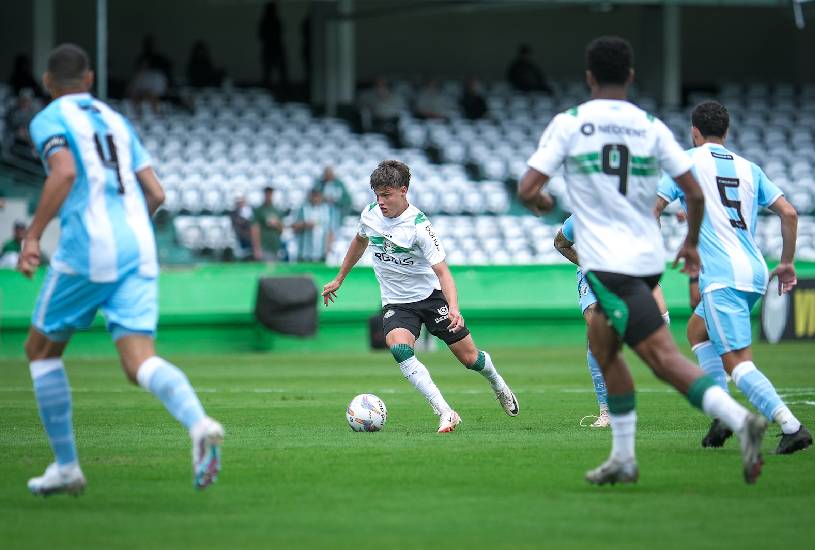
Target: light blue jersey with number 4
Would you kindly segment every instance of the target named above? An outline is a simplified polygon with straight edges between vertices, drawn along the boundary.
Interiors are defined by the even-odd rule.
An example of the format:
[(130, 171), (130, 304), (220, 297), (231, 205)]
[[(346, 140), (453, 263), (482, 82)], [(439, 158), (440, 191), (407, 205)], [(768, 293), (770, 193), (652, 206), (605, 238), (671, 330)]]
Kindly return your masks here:
[[(755, 240), (755, 232), (758, 215), (758, 207), (770, 207), (783, 193), (764, 173), (757, 165), (739, 156), (719, 144), (707, 144), (687, 151), (694, 163), (693, 172), (703, 191), (705, 200), (705, 215), (700, 229), (699, 250), (702, 264), (700, 287), (704, 293), (721, 288), (733, 288), (744, 291), (764, 294), (768, 281), (768, 270), (762, 254)], [(658, 195), (669, 202), (678, 199), (686, 210), (686, 204), (684, 194), (673, 179), (664, 175), (658, 187)]]
[(69, 149), (76, 165), (76, 178), (59, 213), (61, 230), (59, 245), (52, 261), (52, 268), (61, 273), (81, 275), (93, 282), (115, 282), (134, 272), (144, 277), (156, 277), (158, 269), (154, 234), (144, 195), (135, 174), (150, 165), (150, 159), (130, 123), (107, 105), (86, 93), (65, 95), (53, 101), (31, 121), (29, 130), (32, 140), (47, 169), (48, 158), (60, 149)]

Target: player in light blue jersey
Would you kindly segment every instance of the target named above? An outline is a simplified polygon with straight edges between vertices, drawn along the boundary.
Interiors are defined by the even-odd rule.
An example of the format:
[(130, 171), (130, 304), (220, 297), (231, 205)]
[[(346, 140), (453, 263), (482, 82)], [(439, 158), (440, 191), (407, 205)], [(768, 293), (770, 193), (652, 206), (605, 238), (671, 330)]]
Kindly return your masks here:
[[(578, 266), (576, 272), (578, 301), (588, 329), (595, 311), (597, 300), (588, 283), (580, 267), (575, 247), (574, 224), (574, 218), (571, 214), (565, 221), (555, 237), (554, 246), (569, 261)], [(599, 414), (583, 417), (580, 422), (581, 427), (585, 422), (595, 419), (588, 427), (601, 428), (608, 427), (610, 423), (608, 408), (608, 395), (601, 368), (591, 350), (591, 343), (589, 342), (587, 353), (587, 363), (592, 380), (599, 408)], [(670, 318), (661, 288), (658, 284), (653, 291), (654, 298), (666, 324), (670, 324)]]
[(157, 320), (157, 266), (155, 241), (150, 217), (164, 200), (164, 192), (150, 165), (150, 158), (128, 120), (88, 93), (94, 80), (86, 53), (76, 45), (64, 44), (51, 51), (43, 81), (54, 100), (30, 122), (30, 136), (48, 172), (38, 207), (24, 240), (17, 268), (30, 278), (40, 263), (40, 236), (54, 216), (59, 215), (61, 232), (59, 243), (37, 300), (25, 348), (41, 419), (56, 459), (41, 476), (30, 479), (27, 486), (35, 494), (80, 493), (87, 485), (78, 460), (73, 431), (71, 393), (61, 357), (74, 330), (87, 328), (101, 308), (127, 377), (158, 397), (174, 417), (191, 433), (195, 486), (202, 489), (215, 481), (220, 467), (219, 449), (224, 428), (206, 415), (186, 376), (176, 367), (155, 354), (154, 339)]
[[(727, 391), (725, 370), (754, 406), (768, 418), (777, 422), (782, 430), (782, 438), (776, 450), (777, 454), (788, 454), (812, 446), (812, 436), (784, 403), (769, 380), (756, 367), (752, 360), (750, 310), (767, 289), (769, 280), (778, 276), (778, 293), (788, 292), (797, 284), (793, 260), (796, 242), (797, 213), (778, 187), (772, 183), (758, 166), (727, 149), (724, 144), (729, 126), (729, 113), (720, 103), (709, 101), (697, 106), (692, 115), (692, 135), (695, 148), (688, 151), (694, 162), (694, 173), (705, 194), (706, 210), (700, 231), (699, 250), (703, 268), (698, 281), (701, 298), (688, 325), (688, 338), (702, 368)], [(783, 246), (780, 263), (770, 275), (754, 236), (759, 207), (768, 208), (781, 217)], [(667, 174), (658, 185), (657, 215), (671, 202), (677, 199), (685, 206), (683, 192)], [(706, 447), (721, 447), (732, 432), (715, 419), (701, 444)]]

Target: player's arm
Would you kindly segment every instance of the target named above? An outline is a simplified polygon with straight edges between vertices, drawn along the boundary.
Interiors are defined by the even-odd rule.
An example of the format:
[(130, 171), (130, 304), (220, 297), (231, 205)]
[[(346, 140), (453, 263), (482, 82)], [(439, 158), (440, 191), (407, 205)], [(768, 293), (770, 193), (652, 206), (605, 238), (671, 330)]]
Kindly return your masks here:
[(259, 223), (256, 219), (251, 225), (250, 232), (253, 255), (256, 260), (262, 260), (262, 250), (260, 240), (260, 228)]
[(439, 280), (442, 292), (448, 304), (448, 312), (450, 324), (448, 328), (449, 332), (459, 332), (464, 325), (464, 321), (459, 309), (457, 290), (455, 283), (446, 261), (442, 261), (433, 265), (432, 268)]
[(793, 261), (796, 247), (798, 214), (795, 209), (782, 195), (781, 196), (770, 205), (769, 209), (780, 216), (781, 220), (782, 244), (782, 251), (779, 264), (772, 272), (770, 278), (778, 276), (778, 294), (790, 292), (797, 283), (797, 279)]
[(574, 243), (567, 239), (563, 233), (562, 229), (559, 229), (554, 240), (554, 246), (557, 251), (573, 264), (579, 265), (577, 254), (574, 247)]
[(518, 187), (518, 197), (522, 204), (536, 215), (540, 216), (544, 213), (552, 209), (554, 205), (554, 201), (550, 195), (543, 190), (544, 186), (548, 183), (550, 177), (532, 168), (528, 168), (521, 180)]
[(149, 214), (152, 216), (165, 201), (165, 193), (155, 173), (152, 168), (148, 166), (140, 171), (136, 172), (136, 177), (143, 192), (146, 200)]
[(690, 170), (674, 178), (673, 178), (684, 194), (687, 211), (687, 221), (688, 229), (686, 237), (678, 252), (673, 265), (674, 269), (678, 264), (680, 259), (684, 258), (685, 262), (681, 271), (692, 277), (698, 276), (700, 271), (700, 260), (697, 248), (700, 227), (704, 214), (704, 196), (701, 188)]
[(364, 253), (368, 245), (369, 239), (357, 234), (351, 242), (336, 277), (324, 286), (322, 293), (325, 305), (328, 306), (330, 300), (333, 303), (336, 298), (336, 292), (340, 287), (350, 271), (358, 262)]
[(40, 263), (40, 246), (39, 242), (46, 227), (57, 213), (67, 197), (72, 187), (76, 177), (76, 165), (71, 152), (67, 147), (63, 147), (50, 154), (47, 160), (49, 173), (45, 180), (41, 197), (32, 221), (25, 236), (17, 267), (26, 277), (31, 278)]
[(661, 215), (670, 203), (666, 199), (661, 196), (657, 196), (657, 200), (654, 209), (654, 215), (658, 221)]

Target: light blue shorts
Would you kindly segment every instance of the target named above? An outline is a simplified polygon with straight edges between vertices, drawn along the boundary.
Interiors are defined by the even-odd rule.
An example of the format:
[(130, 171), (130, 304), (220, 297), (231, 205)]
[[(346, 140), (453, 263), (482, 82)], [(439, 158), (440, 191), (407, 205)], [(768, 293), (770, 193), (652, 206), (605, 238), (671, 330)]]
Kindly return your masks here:
[(752, 330), (750, 318), (750, 313), (753, 307), (762, 295), (758, 293), (741, 291), (731, 288), (721, 288), (702, 294), (702, 300), (693, 312), (703, 319), (710, 339), (719, 355), (746, 348), (752, 344)]
[(37, 300), (32, 317), (32, 325), (52, 341), (67, 341), (74, 331), (88, 328), (94, 320), (97, 310), (101, 308), (106, 320), (108, 330), (114, 341), (129, 334), (155, 335), (158, 314), (157, 305), (157, 279), (142, 277), (135, 271), (116, 282), (106, 283), (91, 282), (84, 276), (61, 273), (49, 268)]
[(577, 284), (578, 298), (581, 310), (581, 312), (585, 312), (586, 309), (597, 302), (597, 300), (588, 283), (581, 269), (577, 269), (576, 275), (577, 279)]

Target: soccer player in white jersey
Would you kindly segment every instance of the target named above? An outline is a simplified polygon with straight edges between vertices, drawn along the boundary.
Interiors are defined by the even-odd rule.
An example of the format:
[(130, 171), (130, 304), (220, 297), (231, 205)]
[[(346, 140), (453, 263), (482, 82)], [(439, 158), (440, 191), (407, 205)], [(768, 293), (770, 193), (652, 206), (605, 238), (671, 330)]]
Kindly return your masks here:
[(128, 379), (154, 394), (191, 434), (195, 486), (202, 489), (215, 481), (220, 467), (219, 449), (224, 429), (207, 415), (187, 378), (178, 368), (156, 355), (154, 341), (157, 319), (157, 274), (156, 247), (150, 217), (164, 200), (164, 193), (150, 165), (150, 158), (127, 119), (88, 94), (94, 79), (86, 53), (76, 45), (64, 44), (51, 51), (43, 81), (54, 100), (30, 122), (30, 136), (48, 172), (40, 201), (23, 243), (17, 268), (30, 278), (40, 263), (40, 237), (53, 216), (59, 215), (62, 234), (35, 306), (30, 332), (25, 345), (40, 416), (56, 459), (41, 476), (30, 479), (27, 486), (35, 496), (61, 492), (78, 494), (87, 483), (80, 467), (73, 432), (71, 393), (61, 357), (74, 330), (87, 328), (101, 307)]
[[(591, 320), (596, 310), (597, 299), (589, 286), (584, 274), (580, 268), (574, 240), (574, 216), (570, 215), (563, 223), (554, 240), (554, 246), (557, 251), (572, 263), (578, 266), (576, 272), (578, 300), (587, 328), (591, 325)], [(604, 428), (610, 426), (610, 419), (608, 413), (608, 397), (605, 383), (600, 366), (591, 350), (591, 342), (589, 342), (587, 352), (587, 363), (592, 379), (600, 414), (585, 416), (579, 421), (581, 426), (587, 425), (592, 428)], [(670, 317), (660, 285), (656, 285), (652, 292), (662, 317), (666, 324), (670, 324)]]
[(610, 459), (585, 475), (592, 484), (637, 482), (638, 468), (634, 452), (636, 421), (634, 384), (621, 351), (621, 343), (626, 342), (657, 375), (685, 395), (691, 403), (713, 418), (720, 418), (740, 437), (744, 481), (753, 484), (762, 469), (761, 443), (768, 422), (750, 413), (717, 385), (708, 375), (681, 355), (664, 322), (651, 293), (664, 269), (664, 249), (653, 207), (661, 167), (674, 177), (688, 198), (688, 234), (676, 258), (686, 260), (683, 270), (694, 276), (699, 270), (697, 239), (704, 208), (703, 195), (690, 170), (693, 165), (662, 122), (627, 101), (627, 90), (633, 79), (631, 46), (618, 37), (602, 37), (591, 42), (586, 51), (586, 77), (593, 99), (556, 116), (541, 136), (539, 148), (528, 161), (529, 168), (519, 184), (519, 197), (534, 212), (539, 211), (539, 192), (562, 164), (575, 219), (575, 237), (580, 249), (579, 261), (599, 304), (588, 331), (607, 386), (613, 442)]
[(488, 352), (478, 350), (459, 310), (457, 291), (454, 280), (445, 260), (445, 252), (427, 217), (408, 202), (407, 195), (410, 182), (409, 166), (394, 160), (380, 162), (369, 180), (378, 200), (363, 209), (357, 234), (351, 243), (335, 279), (325, 285), (322, 294), (326, 306), (335, 300), (337, 291), (348, 274), (370, 245), (373, 252), (373, 268), (380, 285), (383, 308), (383, 320), (386, 342), (403, 375), (425, 397), (440, 420), (438, 433), (452, 432), (462, 420), (446, 401), (425, 367), (414, 354), (414, 347), (423, 323), (429, 332), (446, 343), (458, 360), (467, 368), (478, 372), (487, 379), (507, 416), (518, 416), (519, 406), (516, 397), (497, 371)]
[[(788, 454), (812, 446), (812, 436), (784, 403), (769, 380), (756, 367), (752, 360), (750, 310), (766, 290), (770, 279), (778, 276), (778, 293), (788, 292), (797, 284), (793, 261), (796, 243), (797, 213), (778, 188), (758, 166), (727, 149), (724, 144), (729, 127), (729, 112), (716, 101), (706, 101), (697, 106), (692, 113), (692, 137), (695, 148), (687, 151), (694, 164), (693, 172), (705, 195), (706, 215), (701, 227), (699, 248), (703, 269), (698, 281), (702, 299), (694, 311), (687, 328), (688, 339), (701, 367), (727, 392), (726, 372), (757, 409), (780, 425), (783, 434), (775, 453)], [(768, 208), (781, 217), (782, 253), (778, 267), (768, 276), (768, 270), (754, 237), (759, 207)], [(678, 199), (685, 205), (684, 194), (667, 174), (660, 182), (658, 190), (657, 215), (672, 201)], [(732, 432), (715, 418), (701, 444), (705, 447), (721, 447)]]

